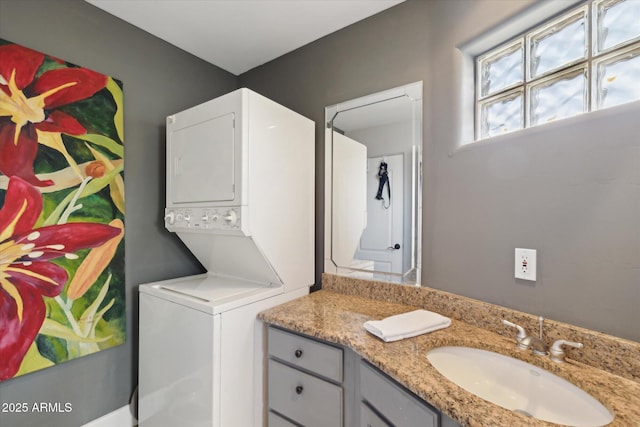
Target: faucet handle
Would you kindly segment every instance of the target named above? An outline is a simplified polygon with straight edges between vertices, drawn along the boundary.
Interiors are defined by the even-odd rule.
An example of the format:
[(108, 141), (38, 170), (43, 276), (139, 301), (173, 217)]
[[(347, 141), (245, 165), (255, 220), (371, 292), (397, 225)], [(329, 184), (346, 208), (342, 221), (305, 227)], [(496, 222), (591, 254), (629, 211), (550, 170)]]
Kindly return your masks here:
[(584, 347), (582, 343), (568, 341), (560, 339), (555, 341), (554, 342), (549, 351), (550, 357), (552, 361), (559, 362), (564, 362), (565, 354), (565, 350), (564, 352), (563, 346), (570, 346), (576, 348), (582, 348)]
[(527, 333), (525, 332), (524, 328), (519, 325), (516, 324), (505, 319), (502, 319), (502, 323), (507, 326), (509, 326), (517, 329), (518, 332), (516, 336), (516, 340), (517, 340), (519, 344), (521, 341), (527, 337)]

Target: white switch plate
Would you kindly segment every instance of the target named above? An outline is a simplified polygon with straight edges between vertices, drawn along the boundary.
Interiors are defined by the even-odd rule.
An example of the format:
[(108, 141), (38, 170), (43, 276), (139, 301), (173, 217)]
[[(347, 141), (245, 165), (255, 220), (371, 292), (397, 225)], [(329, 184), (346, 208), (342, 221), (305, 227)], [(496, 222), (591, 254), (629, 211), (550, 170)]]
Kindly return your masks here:
[(515, 248), (515, 278), (530, 281), (536, 281), (537, 259), (537, 251), (534, 249)]

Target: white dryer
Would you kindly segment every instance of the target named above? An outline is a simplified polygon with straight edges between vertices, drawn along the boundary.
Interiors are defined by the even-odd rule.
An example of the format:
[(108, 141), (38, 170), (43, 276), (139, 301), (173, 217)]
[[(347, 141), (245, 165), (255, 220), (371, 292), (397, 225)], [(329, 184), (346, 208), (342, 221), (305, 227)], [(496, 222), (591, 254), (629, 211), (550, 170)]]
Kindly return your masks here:
[(257, 312), (306, 294), (314, 279), (314, 125), (312, 121), (247, 89), (241, 89), (167, 118), (167, 193), (165, 223), (168, 230), (176, 233), (207, 270), (206, 274), (140, 285), (139, 376), (139, 419), (141, 427), (172, 427), (176, 426), (237, 427), (263, 426), (264, 413), (263, 326), (256, 318)]

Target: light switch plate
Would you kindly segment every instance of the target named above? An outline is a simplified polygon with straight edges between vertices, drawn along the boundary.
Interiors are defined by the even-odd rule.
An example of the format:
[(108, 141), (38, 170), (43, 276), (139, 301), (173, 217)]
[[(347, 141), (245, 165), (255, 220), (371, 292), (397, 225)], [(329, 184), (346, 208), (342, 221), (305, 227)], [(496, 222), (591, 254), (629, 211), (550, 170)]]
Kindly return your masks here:
[(531, 249), (515, 248), (515, 278), (530, 281), (536, 281), (537, 261), (537, 250)]

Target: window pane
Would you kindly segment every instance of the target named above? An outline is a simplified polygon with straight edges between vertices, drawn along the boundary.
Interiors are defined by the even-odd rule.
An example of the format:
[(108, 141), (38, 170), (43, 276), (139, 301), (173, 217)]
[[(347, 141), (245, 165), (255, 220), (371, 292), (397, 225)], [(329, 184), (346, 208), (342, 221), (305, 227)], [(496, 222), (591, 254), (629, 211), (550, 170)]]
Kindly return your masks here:
[(594, 67), (597, 71), (597, 78), (595, 91), (596, 103), (596, 109), (605, 108), (637, 100), (640, 100), (640, 57), (640, 49), (636, 49), (618, 54), (614, 56), (606, 57), (598, 61)]
[(633, 39), (640, 37), (640, 1), (636, 0), (608, 0), (597, 3), (597, 41), (596, 46), (599, 52), (603, 51)]
[(480, 97), (484, 97), (496, 93), (501, 90), (523, 81), (523, 63), (524, 59), (523, 54), (523, 43), (520, 41), (514, 45), (508, 46), (498, 51), (479, 59), (479, 65), (481, 86)]
[(506, 133), (523, 128), (524, 123), (523, 106), (523, 95), (521, 90), (496, 99), (492, 99), (479, 103), (481, 138), (486, 138)]
[(582, 8), (576, 13), (553, 23), (532, 34), (528, 39), (530, 56), (529, 75), (532, 79), (548, 72), (586, 57), (586, 9)]
[(546, 80), (530, 87), (529, 97), (530, 109), (530, 125), (532, 126), (580, 114), (586, 111), (587, 99), (587, 85), (586, 70), (583, 68), (571, 71), (561, 76)]

